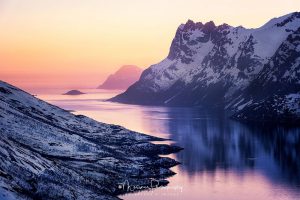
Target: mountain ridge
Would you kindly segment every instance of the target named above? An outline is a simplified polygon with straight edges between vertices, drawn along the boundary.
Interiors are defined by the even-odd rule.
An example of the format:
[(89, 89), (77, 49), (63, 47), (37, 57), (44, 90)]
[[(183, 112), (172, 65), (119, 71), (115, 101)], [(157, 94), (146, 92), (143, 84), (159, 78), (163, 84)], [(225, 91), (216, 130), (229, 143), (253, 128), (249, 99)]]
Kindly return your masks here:
[[(260, 27), (255, 29), (246, 29), (241, 26), (235, 27), (225, 24), (217, 26), (212, 22), (208, 22), (204, 24), (200, 22), (196, 23), (190, 20), (185, 24), (181, 24), (178, 28), (171, 44), (168, 56), (158, 64), (152, 65), (143, 72), (139, 81), (129, 87), (127, 91), (111, 99), (113, 101), (135, 104), (174, 106), (199, 106), (222, 107), (235, 112), (241, 105), (237, 103), (233, 104), (258, 76), (289, 36), (296, 32), (300, 25), (300, 12), (295, 12), (276, 18), (272, 19)], [(296, 53), (298, 57), (298, 51)]]

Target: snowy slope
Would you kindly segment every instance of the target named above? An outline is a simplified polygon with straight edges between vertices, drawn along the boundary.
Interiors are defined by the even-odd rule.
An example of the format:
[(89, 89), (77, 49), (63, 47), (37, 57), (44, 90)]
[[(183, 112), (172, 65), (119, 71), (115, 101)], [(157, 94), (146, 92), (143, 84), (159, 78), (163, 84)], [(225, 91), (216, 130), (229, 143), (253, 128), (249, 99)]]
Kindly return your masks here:
[(249, 120), (278, 121), (290, 123), (294, 122), (300, 124), (300, 28), (297, 30), (290, 34), (287, 38), (280, 46), (274, 55), (258, 75), (245, 90), (243, 94), (231, 102), (231, 106), (233, 109), (237, 109), (237, 113), (233, 116), (238, 119)]
[(281, 17), (272, 19), (260, 28), (252, 29), (247, 29), (243, 27), (235, 27), (225, 24), (217, 26), (212, 22), (202, 24), (201, 22), (195, 23), (190, 20), (185, 24), (180, 25), (172, 42), (169, 54), (166, 59), (157, 64), (151, 66), (143, 72), (140, 80), (127, 89), (128, 90), (112, 99), (112, 101), (139, 104), (147, 104), (175, 106), (201, 106), (205, 105), (214, 106), (225, 106), (240, 95), (258, 75), (288, 36), (300, 27), (300, 13), (296, 12)]
[[(127, 130), (120, 126), (101, 123), (81, 115), (74, 115), (64, 110), (40, 100), (25, 92), (0, 80), (0, 199), (117, 199), (116, 195), (125, 192), (117, 188), (118, 184), (128, 180), (131, 184), (140, 185), (150, 185), (150, 178), (162, 179), (175, 173), (168, 169), (178, 163), (168, 158), (160, 158), (157, 154), (166, 154), (178, 151), (179, 147), (164, 145), (155, 145), (148, 142), (161, 139)], [(166, 184), (166, 181), (161, 181), (161, 184)]]

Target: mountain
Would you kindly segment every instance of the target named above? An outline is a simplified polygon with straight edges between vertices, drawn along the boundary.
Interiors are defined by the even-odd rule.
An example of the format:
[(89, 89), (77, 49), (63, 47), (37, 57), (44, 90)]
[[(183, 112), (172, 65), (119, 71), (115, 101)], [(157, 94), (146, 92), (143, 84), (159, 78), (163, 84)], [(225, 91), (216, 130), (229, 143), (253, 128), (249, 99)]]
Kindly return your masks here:
[[(242, 108), (263, 98), (271, 98), (272, 95), (291, 95), (294, 97), (299, 91), (299, 53), (300, 48), (297, 38), (300, 25), (300, 12), (295, 12), (290, 14), (277, 18), (271, 20), (259, 28), (251, 29), (247, 29), (241, 26), (237, 27), (233, 27), (227, 24), (216, 26), (212, 21), (204, 24), (200, 22), (196, 23), (190, 20), (178, 27), (175, 37), (172, 42), (168, 56), (164, 60), (157, 64), (151, 66), (142, 73), (140, 80), (135, 83), (131, 86), (123, 93), (111, 99), (113, 101), (135, 104), (162, 105), (171, 106), (203, 106), (225, 108), (231, 111), (240, 112)], [(258, 84), (263, 82), (266, 83), (263, 94)], [(272, 73), (274, 76), (270, 83), (270, 78)], [(279, 90), (276, 90), (277, 87), (283, 87)], [(259, 87), (254, 87), (256, 82)], [(286, 85), (287, 81), (290, 85)]]
[(71, 90), (67, 92), (62, 95), (77, 95), (86, 94), (78, 90)]
[(98, 89), (117, 89), (124, 90), (126, 89), (131, 85), (138, 80), (142, 72), (142, 69), (136, 66), (132, 65), (124, 65), (116, 72), (108, 77), (104, 82), (104, 83), (99, 86)]
[(75, 115), (57, 107), (49, 104), (7, 83), (0, 81), (0, 199), (117, 199), (118, 194), (127, 192), (124, 188), (120, 188), (120, 183), (127, 181), (131, 184), (149, 186), (153, 178), (159, 181), (160, 186), (168, 183), (164, 178), (174, 174), (169, 168), (179, 163), (169, 158), (162, 158), (157, 155), (172, 153), (181, 149), (177, 147), (161, 144), (153, 144), (149, 142), (162, 139), (130, 131), (120, 126), (101, 123), (81, 115)]
[(285, 41), (280, 46), (276, 52), (255, 79), (250, 84), (242, 95), (232, 102), (237, 104), (234, 106), (239, 108), (237, 113), (235, 113), (233, 117), (237, 119), (256, 121), (256, 120), (265, 121), (278, 121), (286, 123), (300, 124), (300, 26), (296, 31), (289, 35)]

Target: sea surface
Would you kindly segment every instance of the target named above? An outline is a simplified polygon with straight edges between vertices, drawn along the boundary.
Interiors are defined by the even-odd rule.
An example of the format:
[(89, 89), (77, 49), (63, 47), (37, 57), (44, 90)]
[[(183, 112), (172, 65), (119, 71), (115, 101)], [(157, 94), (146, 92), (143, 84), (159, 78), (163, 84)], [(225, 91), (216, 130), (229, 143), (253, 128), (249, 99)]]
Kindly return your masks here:
[[(120, 196), (120, 198), (128, 200), (156, 199), (163, 200), (172, 199), (207, 200), (300, 200), (300, 128), (295, 128), (265, 125), (249, 125), (228, 119), (225, 113), (212, 113), (200, 108), (170, 108), (164, 107), (129, 105), (104, 101), (123, 91), (91, 90), (81, 90), (87, 94), (76, 96), (60, 95), (66, 91), (56, 90), (49, 90), (36, 93), (38, 97), (65, 109), (74, 111), (74, 114), (82, 114), (102, 122), (121, 125), (129, 129), (143, 133), (165, 138), (172, 139), (172, 143), (185, 148), (179, 153), (170, 156), (183, 164), (172, 168), (177, 174), (169, 179), (169, 186), (162, 188), (156, 188), (155, 179), (153, 185), (154, 189)], [(129, 183), (123, 184), (137, 189)]]

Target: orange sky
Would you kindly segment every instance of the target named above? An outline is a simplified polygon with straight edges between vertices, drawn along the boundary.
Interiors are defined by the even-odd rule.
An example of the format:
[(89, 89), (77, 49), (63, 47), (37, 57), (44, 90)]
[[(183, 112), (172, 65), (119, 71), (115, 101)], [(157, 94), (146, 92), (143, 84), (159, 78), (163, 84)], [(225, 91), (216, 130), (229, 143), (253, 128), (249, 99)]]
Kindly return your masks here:
[(55, 88), (59, 87), (72, 88), (95, 87), (100, 84), (107, 75), (113, 72), (120, 66), (124, 64), (133, 64), (143, 67), (156, 63), (166, 57), (172, 39), (178, 26), (190, 19), (203, 22), (213, 20), (217, 25), (225, 22), (235, 26), (242, 25), (246, 27), (256, 27), (260, 26), (272, 17), (279, 16), (295, 11), (300, 10), (300, 0), (294, 0), (171, 0), (25, 0), (0, 0), (0, 79), (10, 82), (24, 88)]

